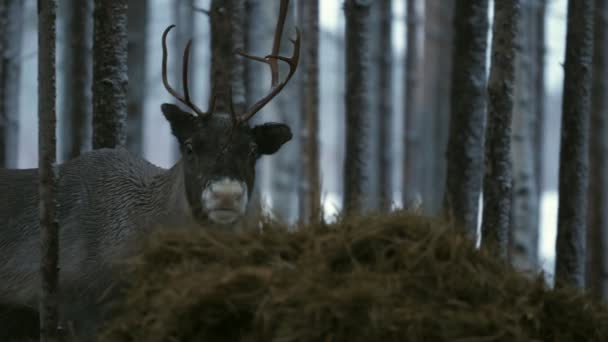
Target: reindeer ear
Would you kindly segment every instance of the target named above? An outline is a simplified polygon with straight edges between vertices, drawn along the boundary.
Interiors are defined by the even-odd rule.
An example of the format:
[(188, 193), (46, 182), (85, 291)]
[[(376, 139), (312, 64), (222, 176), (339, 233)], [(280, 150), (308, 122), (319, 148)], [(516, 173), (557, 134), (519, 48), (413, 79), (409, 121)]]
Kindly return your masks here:
[(255, 140), (258, 146), (258, 151), (262, 154), (270, 155), (278, 151), (282, 145), (292, 139), (292, 133), (288, 125), (276, 123), (265, 123), (265, 124), (256, 126), (252, 129)]
[(173, 135), (176, 137), (180, 144), (182, 144), (195, 133), (196, 123), (196, 117), (189, 113), (181, 110), (178, 106), (171, 104), (165, 103), (161, 105), (161, 109), (165, 117), (170, 123)]

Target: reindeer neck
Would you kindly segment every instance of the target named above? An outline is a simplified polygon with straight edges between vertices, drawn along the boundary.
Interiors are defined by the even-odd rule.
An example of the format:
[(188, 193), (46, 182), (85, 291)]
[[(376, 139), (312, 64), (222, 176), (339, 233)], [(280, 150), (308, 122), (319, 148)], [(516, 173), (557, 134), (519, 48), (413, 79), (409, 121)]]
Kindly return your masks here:
[(152, 195), (150, 202), (153, 209), (159, 211), (153, 215), (158, 221), (153, 223), (176, 224), (189, 224), (194, 222), (190, 205), (187, 199), (182, 164), (181, 159), (171, 168), (153, 177), (150, 183), (150, 191)]

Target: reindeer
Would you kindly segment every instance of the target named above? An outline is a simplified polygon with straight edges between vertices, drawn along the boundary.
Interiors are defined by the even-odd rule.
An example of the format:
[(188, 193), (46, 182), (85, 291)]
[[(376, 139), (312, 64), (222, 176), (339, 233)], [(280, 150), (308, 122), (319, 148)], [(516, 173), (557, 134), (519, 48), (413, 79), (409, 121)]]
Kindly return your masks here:
[[(215, 112), (215, 96), (211, 96), (209, 110), (203, 111), (191, 102), (188, 84), (189, 42), (184, 50), (183, 65), (183, 96), (170, 86), (167, 75), (167, 35), (174, 25), (167, 27), (162, 36), (162, 77), (164, 86), (170, 94), (191, 110), (193, 114), (172, 104), (161, 104), (161, 110), (180, 146), (181, 158), (171, 169), (160, 168), (122, 148), (94, 150), (56, 167), (60, 257), (60, 310), (63, 322), (74, 321), (77, 334), (91, 336), (102, 316), (97, 299), (115, 282), (115, 263), (134, 254), (136, 244), (148, 235), (152, 226), (169, 226), (179, 224), (211, 225), (228, 230), (244, 216), (254, 183), (256, 162), (261, 156), (274, 154), (293, 137), (287, 124), (267, 123), (251, 127), (249, 123), (251, 118), (280, 93), (296, 71), (300, 47), (300, 35), (297, 29), (291, 57), (277, 55), (287, 8), (283, 0), (271, 54), (263, 58), (239, 52), (244, 57), (268, 64), (272, 74), (271, 88), (265, 96), (241, 113), (236, 113), (231, 104), (229, 113)], [(36, 309), (40, 283), (40, 258), (38, 208), (38, 169), (13, 170), (0, 168), (0, 305)], [(286, 62), (290, 70), (284, 80), (279, 81), (278, 61)]]

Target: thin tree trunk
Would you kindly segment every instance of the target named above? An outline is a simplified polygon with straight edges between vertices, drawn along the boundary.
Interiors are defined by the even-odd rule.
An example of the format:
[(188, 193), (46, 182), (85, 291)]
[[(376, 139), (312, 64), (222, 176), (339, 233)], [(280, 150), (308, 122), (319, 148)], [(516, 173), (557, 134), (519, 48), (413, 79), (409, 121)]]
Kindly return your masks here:
[(67, 12), (66, 23), (64, 27), (64, 35), (66, 42), (64, 46), (64, 62), (65, 68), (63, 84), (64, 124), (66, 131), (61, 157), (64, 161), (77, 157), (87, 148), (90, 137), (89, 131), (91, 111), (92, 56), (91, 52), (92, 16), (92, 2), (88, 0), (68, 0), (65, 7)]
[(588, 164), (589, 115), (590, 108), (591, 64), (593, 45), (593, 0), (569, 0), (568, 11), (565, 65), (565, 73), (562, 109), (562, 135), (560, 147), (559, 205), (556, 248), (555, 287), (573, 286), (580, 287), (584, 286), (585, 246), (585, 238), (587, 207)]
[(364, 174), (365, 166), (363, 158), (365, 151), (364, 143), (367, 135), (367, 124), (364, 120), (368, 104), (367, 94), (369, 90), (368, 80), (370, 67), (369, 28), (370, 3), (366, 1), (346, 0), (344, 7), (346, 18), (346, 91), (345, 101), (346, 107), (346, 133), (344, 169), (344, 202), (343, 207), (345, 214), (357, 214), (362, 210), (363, 190), (365, 181)]
[(510, 223), (512, 184), (512, 170), (510, 148), (512, 114), (514, 98), (513, 94), (515, 71), (516, 35), (517, 37), (520, 6), (519, 0), (494, 1), (494, 17), (490, 76), (488, 84), (488, 117), (486, 134), (485, 159), (483, 193), (482, 242), (491, 248), (495, 248), (498, 255), (506, 259), (508, 247), (508, 231)]
[(417, 101), (419, 97), (420, 83), (420, 71), (421, 61), (419, 57), (421, 38), (421, 16), (417, 7), (417, 0), (407, 0), (407, 48), (405, 56), (405, 79), (404, 88), (405, 92), (404, 121), (405, 126), (403, 130), (405, 134), (404, 144), (403, 187), (402, 199), (404, 208), (410, 208), (421, 200), (421, 194), (420, 181), (422, 174), (421, 165), (420, 161), (422, 158), (420, 154), (421, 130), (421, 120)]
[(300, 218), (312, 222), (318, 222), (322, 217), (321, 206), (319, 152), (319, 70), (318, 62), (319, 56), (319, 0), (309, 0), (307, 1), (299, 1), (300, 25), (303, 31), (303, 35), (307, 37), (303, 47), (303, 55), (300, 64), (300, 74), (302, 78), (301, 120), (302, 124), (301, 144), (302, 148), (302, 167), (303, 173), (300, 179)]
[(479, 196), (481, 191), (483, 170), (483, 147), (486, 101), (486, 58), (488, 23), (488, 0), (457, 0), (455, 8), (452, 87), (451, 94), (451, 111), (447, 161), (447, 169), (445, 207), (447, 215), (457, 226), (466, 230), (472, 237), (476, 236), (478, 217)]
[(450, 106), (451, 77), (452, 67), (453, 32), (454, 0), (426, 0), (425, 4), (424, 41), (424, 58), (421, 81), (423, 98), (420, 109), (420, 128), (418, 133), (420, 137), (419, 152), (420, 157), (417, 162), (421, 165), (421, 170), (419, 183), (421, 191), (422, 207), (426, 213), (436, 215), (442, 205), (444, 194), (446, 175), (446, 152), (449, 128)]
[(41, 241), (41, 274), (40, 325), (40, 341), (58, 341), (58, 333), (58, 226), (56, 214), (56, 176), (53, 168), (56, 158), (56, 140), (55, 136), (56, 118), (56, 91), (55, 80), (56, 2), (52, 0), (38, 1), (38, 20), (39, 24), (38, 43), (38, 78), (39, 82), (38, 91), (39, 143), (39, 188), (40, 202), (39, 213)]
[[(243, 58), (237, 56), (233, 51), (244, 49), (244, 35), (243, 31), (244, 17), (244, 0), (213, 0), (211, 4), (210, 18), (211, 22), (211, 43), (212, 55), (211, 59), (212, 71), (211, 81), (212, 85), (212, 94), (217, 96), (216, 112), (229, 113), (230, 101), (234, 102), (234, 107), (237, 112), (241, 112), (245, 105), (245, 75)], [(232, 100), (228, 95), (231, 90)]]
[(535, 21), (536, 26), (535, 49), (536, 65), (535, 92), (534, 90), (536, 108), (535, 112), (537, 117), (536, 122), (536, 127), (534, 136), (535, 142), (535, 164), (536, 186), (539, 196), (539, 200), (542, 195), (544, 186), (544, 167), (545, 163), (544, 154), (544, 143), (545, 119), (544, 106), (545, 96), (544, 83), (545, 79), (544, 64), (546, 47), (545, 46), (546, 2), (546, 0), (536, 0)]
[[(273, 197), (273, 212), (281, 219), (289, 223), (295, 222), (298, 215), (299, 200), (298, 195), (298, 179), (301, 178), (300, 149), (300, 138), (298, 133), (289, 143), (282, 147), (280, 151), (272, 157), (271, 165), (273, 164), (271, 182)], [(288, 124), (294, 132), (300, 132), (299, 96), (302, 92), (298, 88), (300, 82), (294, 82), (286, 85), (282, 92), (272, 102), (269, 106), (274, 109), (278, 121)], [(288, 12), (284, 29), (285, 35), (293, 37), (294, 33), (295, 15), (294, 6), (288, 6)], [(273, 10), (273, 20), (278, 15), (281, 4), (280, 0), (268, 2)], [(282, 43), (279, 51), (281, 55), (290, 55), (292, 50), (292, 44)], [(262, 83), (262, 90), (267, 91), (267, 87)]]
[(589, 202), (588, 245), (587, 252), (588, 258), (587, 287), (594, 298), (608, 299), (608, 263), (606, 250), (608, 246), (608, 83), (608, 32), (608, 3), (604, 0), (595, 0), (596, 6), (594, 16), (594, 43), (591, 103), (591, 130), (590, 143)]
[[(146, 72), (147, 63), (146, 42), (148, 34), (148, 0), (129, 0), (128, 5), (128, 82), (128, 102), (127, 127), (127, 149), (137, 155), (143, 155), (143, 113), (146, 96), (146, 87), (147, 83)], [(181, 26), (183, 22), (178, 22)], [(177, 51), (181, 51), (182, 47)]]
[(18, 134), (19, 119), (18, 121), (19, 105), (19, 97), (21, 62), (20, 58), (22, 33), (23, 29), (23, 1), (0, 0), (0, 167), (17, 168)]
[(127, 68), (127, 50), (128, 46), (127, 31), (127, 0), (95, 0), (94, 21), (93, 70), (93, 148), (112, 148), (125, 145), (126, 139), (125, 126), (126, 122), (127, 98), (126, 94), (128, 81)]
[(535, 173), (538, 168), (537, 148), (535, 135), (538, 129), (537, 98), (535, 93), (537, 85), (536, 75), (538, 75), (536, 33), (536, 5), (530, 1), (522, 1), (521, 18), (519, 27), (520, 47), (516, 54), (515, 101), (513, 110), (512, 133), (511, 147), (512, 151), (513, 175), (512, 210), (510, 237), (509, 258), (512, 265), (520, 270), (533, 271), (538, 267), (539, 215), (539, 203), (538, 178)]
[(376, 119), (378, 122), (378, 141), (377, 146), (378, 169), (377, 176), (379, 203), (379, 210), (386, 211), (390, 210), (392, 193), (391, 180), (392, 141), (391, 137), (392, 117), (392, 59), (392, 0), (381, 0), (379, 3), (379, 19), (380, 23), (379, 50), (379, 62), (377, 96), (377, 112), (379, 115)]

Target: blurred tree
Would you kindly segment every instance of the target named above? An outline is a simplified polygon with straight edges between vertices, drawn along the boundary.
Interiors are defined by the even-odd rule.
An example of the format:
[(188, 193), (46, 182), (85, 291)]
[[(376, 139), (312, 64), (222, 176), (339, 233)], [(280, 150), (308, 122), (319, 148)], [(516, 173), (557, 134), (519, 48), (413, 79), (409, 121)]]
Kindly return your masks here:
[[(195, 34), (194, 17), (196, 14), (194, 7), (196, 1), (192, 0), (176, 1), (172, 3), (172, 22), (176, 25), (175, 29), (175, 35), (173, 41), (173, 50), (179, 53), (184, 50), (188, 42), (193, 38)], [(181, 84), (182, 80), (182, 67), (183, 59), (177, 57), (172, 59), (173, 63), (170, 67), (170, 74), (173, 80), (173, 84)], [(181, 155), (180, 148), (177, 140), (173, 139), (171, 142), (174, 157), (177, 161)], [(197, 63), (190, 63), (189, 70), (190, 75), (196, 75), (196, 69)], [(198, 78), (190, 77), (190, 85), (191, 89), (196, 89), (195, 84)], [(183, 105), (179, 101), (174, 99), (173, 102), (177, 105)]]
[(303, 41), (302, 56), (300, 63), (300, 75), (302, 80), (300, 110), (302, 126), (301, 135), (301, 145), (302, 149), (301, 160), (303, 173), (300, 179), (300, 209), (299, 216), (302, 221), (317, 222), (322, 218), (320, 184), (319, 145), (319, 67), (318, 63), (319, 55), (319, 0), (298, 1), (299, 25), (302, 29), (302, 35), (308, 39)]
[(591, 92), (591, 65), (593, 45), (593, 0), (568, 0), (568, 9), (564, 84), (562, 110), (562, 133), (560, 150), (558, 223), (556, 245), (555, 287), (573, 286), (580, 287), (584, 286), (585, 239), (587, 208), (589, 119)]
[(509, 257), (512, 264), (520, 270), (531, 270), (537, 268), (539, 229), (539, 203), (540, 197), (537, 172), (539, 168), (538, 144), (540, 141), (537, 135), (543, 135), (538, 126), (540, 116), (537, 111), (542, 100), (542, 94), (537, 94), (538, 88), (538, 76), (542, 66), (538, 65), (537, 55), (538, 49), (537, 17), (538, 1), (523, 0), (521, 4), (521, 18), (519, 26), (520, 47), (516, 54), (515, 101), (513, 110), (512, 135), (513, 187), (511, 226), (509, 248)]
[(56, 199), (56, 177), (53, 169), (56, 159), (56, 139), (55, 135), (56, 119), (56, 109), (55, 105), (56, 97), (55, 75), (56, 13), (56, 2), (52, 0), (38, 1), (38, 109), (39, 131), (38, 165), (39, 169), (39, 211), (41, 242), (41, 262), (40, 266), (41, 276), (40, 319), (40, 341), (58, 341), (58, 228), (56, 213), (57, 204)]
[(64, 14), (63, 36), (65, 40), (63, 58), (64, 72), (62, 73), (63, 81), (62, 101), (63, 105), (63, 119), (61, 124), (64, 128), (63, 143), (60, 159), (64, 161), (77, 157), (87, 148), (90, 136), (91, 102), (92, 62), (91, 46), (92, 30), (92, 2), (88, 0), (68, 0), (60, 4), (60, 8)]
[(497, 250), (498, 254), (506, 259), (508, 244), (508, 234), (511, 211), (512, 179), (512, 170), (510, 148), (512, 114), (514, 98), (513, 93), (515, 73), (514, 69), (520, 6), (520, 0), (494, 1), (494, 16), (492, 42), (490, 75), (488, 83), (488, 110), (487, 127), (485, 137), (485, 160), (483, 189), (482, 242)]
[[(216, 111), (228, 113), (230, 108), (230, 101), (234, 102), (234, 107), (237, 113), (242, 112), (246, 104), (245, 91), (245, 76), (243, 59), (233, 52), (244, 48), (244, 35), (243, 31), (244, 19), (244, 0), (212, 0), (210, 12), (211, 28), (211, 48), (212, 52), (211, 63), (211, 81), (212, 89), (211, 94), (217, 96)], [(232, 100), (228, 95), (232, 91)]]
[(456, 0), (454, 17), (453, 62), (449, 140), (447, 150), (447, 169), (445, 203), (446, 214), (456, 225), (466, 230), (472, 237), (476, 236), (478, 213), (483, 171), (483, 149), (486, 103), (486, 59), (488, 28), (488, 0)]
[(375, 155), (375, 161), (377, 165), (377, 170), (375, 174), (377, 186), (377, 207), (383, 211), (389, 211), (391, 204), (392, 193), (391, 180), (391, 163), (393, 150), (392, 145), (391, 131), (393, 117), (392, 108), (392, 74), (394, 71), (392, 67), (392, 0), (381, 0), (375, 3), (378, 20), (377, 29), (373, 31), (378, 33), (377, 38), (371, 40), (377, 42), (376, 46), (373, 50), (375, 59), (373, 65), (377, 66), (377, 71), (376, 84), (373, 88), (375, 92), (375, 108), (370, 112), (377, 115), (369, 119), (374, 122), (377, 140), (375, 145), (376, 149), (372, 154)]
[[(144, 104), (146, 97), (147, 80), (146, 75), (147, 60), (146, 45), (148, 33), (148, 18), (149, 0), (128, 0), (128, 52), (127, 63), (128, 67), (127, 118), (126, 128), (127, 132), (127, 148), (133, 153), (137, 155), (143, 155), (143, 132), (144, 128), (143, 117)], [(176, 21), (181, 24), (177, 28), (179, 33), (180, 26), (183, 25), (183, 21)], [(184, 2), (179, 1), (180, 4)]]
[(18, 117), (19, 109), (19, 94), (21, 66), (20, 56), (22, 43), (23, 21), (23, 1), (0, 0), (0, 167), (17, 168), (18, 134), (19, 121)]
[[(299, 98), (302, 91), (298, 88), (301, 82), (294, 81), (287, 84), (283, 91), (268, 105), (275, 114), (275, 120), (288, 124), (295, 133), (293, 139), (279, 150), (269, 161), (271, 168), (271, 188), (273, 200), (273, 212), (280, 218), (290, 223), (297, 220), (299, 204), (298, 192), (299, 184), (298, 179), (301, 179), (300, 146), (300, 131)], [(295, 6), (292, 1), (288, 8), (288, 14), (285, 21), (284, 36), (294, 37), (295, 19)], [(281, 1), (271, 1), (272, 18), (271, 23), (275, 24)], [(290, 56), (294, 45), (282, 43), (279, 50), (281, 55)], [(267, 93), (268, 89), (267, 83), (258, 83), (258, 87)], [(270, 36), (274, 35), (276, 25), (273, 26)], [(280, 63), (281, 69), (285, 68), (284, 63)], [(295, 78), (300, 77), (301, 73), (299, 71)]]
[(128, 46), (127, 31), (127, 0), (94, 0), (94, 31), (93, 54), (93, 148), (112, 148), (125, 145), (126, 139), (125, 127), (126, 123), (127, 101), (126, 93), (128, 80), (127, 69), (127, 50)]
[(452, 76), (453, 24), (455, 0), (426, 0), (425, 4), (424, 33), (424, 61), (421, 80), (422, 96), (420, 111), (420, 133), (415, 133), (420, 135), (419, 153), (421, 158), (416, 161), (422, 165), (421, 178), (419, 179), (423, 209), (428, 213), (435, 214), (440, 209), (445, 190), (446, 170), (446, 152), (448, 137), (451, 100), (450, 91), (453, 84), (449, 81)]
[(420, 112), (418, 106), (420, 96), (421, 82), (421, 69), (422, 62), (420, 54), (420, 50), (423, 17), (419, 8), (420, 1), (414, 0), (407, 0), (407, 15), (406, 19), (407, 29), (407, 37), (405, 58), (404, 107), (404, 127), (403, 131), (405, 135), (404, 143), (403, 174), (403, 190), (402, 199), (404, 207), (409, 208), (414, 207), (421, 198), (421, 194), (420, 179), (422, 179), (422, 163), (419, 161), (423, 160), (421, 141), (422, 141), (421, 126), (422, 124)]
[(357, 214), (362, 210), (364, 185), (366, 181), (364, 172), (365, 168), (364, 158), (366, 151), (365, 141), (368, 134), (368, 124), (365, 119), (369, 104), (368, 94), (370, 90), (369, 81), (369, 75), (371, 59), (370, 52), (370, 46), (369, 25), (371, 1), (346, 0), (344, 6), (346, 21), (346, 89), (345, 102), (346, 106), (345, 125), (346, 132), (344, 168), (344, 198), (343, 209), (345, 214)]
[(535, 161), (536, 169), (535, 171), (537, 187), (539, 195), (539, 201), (544, 189), (544, 169), (545, 161), (544, 144), (545, 120), (546, 116), (544, 112), (545, 92), (545, 71), (544, 73), (546, 47), (545, 36), (546, 14), (546, 9), (547, 5), (546, 0), (535, 0), (535, 26), (534, 48), (536, 69), (535, 76), (535, 95), (534, 100), (536, 107), (537, 118), (536, 121), (534, 138), (535, 140)]
[(594, 31), (591, 101), (591, 124), (590, 141), (589, 198), (588, 239), (587, 254), (588, 258), (587, 279), (587, 287), (592, 295), (597, 298), (608, 299), (608, 262), (607, 258), (608, 240), (608, 83), (608, 0), (595, 0)]

